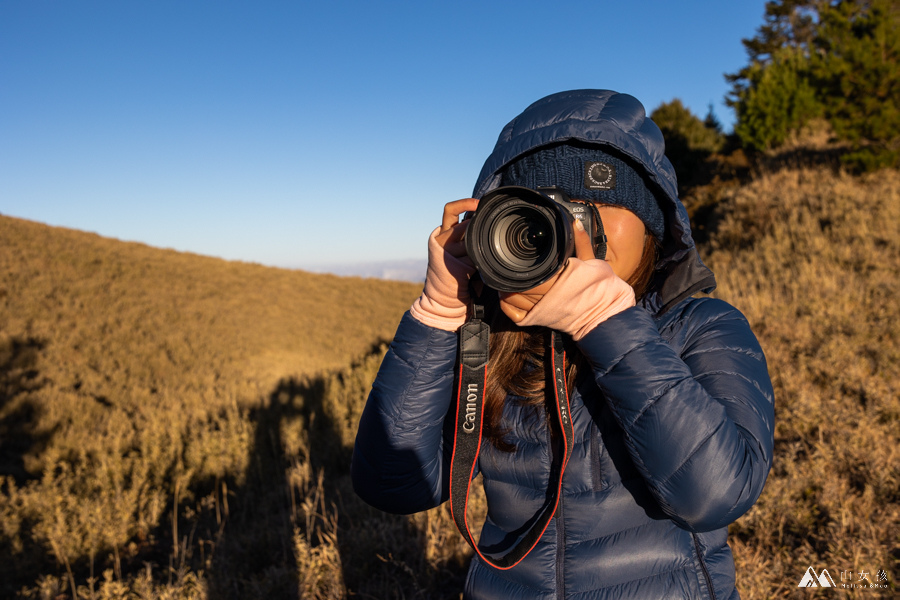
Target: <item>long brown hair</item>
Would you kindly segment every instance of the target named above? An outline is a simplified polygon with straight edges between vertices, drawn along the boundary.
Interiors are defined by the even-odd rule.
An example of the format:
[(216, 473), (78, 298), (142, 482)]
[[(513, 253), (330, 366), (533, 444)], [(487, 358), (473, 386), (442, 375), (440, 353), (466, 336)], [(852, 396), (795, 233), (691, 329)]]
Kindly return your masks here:
[[(545, 366), (546, 341), (548, 330), (542, 327), (518, 327), (500, 310), (498, 298), (494, 297), (486, 306), (487, 318), (491, 326), (490, 357), (487, 369), (483, 431), (483, 435), (498, 449), (508, 452), (515, 451), (515, 446), (504, 438), (508, 432), (501, 424), (503, 408), (508, 396), (514, 396), (516, 402), (543, 411), (549, 420), (545, 390), (546, 373)], [(645, 239), (642, 257), (638, 267), (627, 282), (635, 291), (635, 297), (639, 299), (648, 292), (658, 254), (657, 242), (654, 237), (648, 234)], [(578, 371), (586, 362), (571, 339), (566, 338), (566, 346), (568, 387), (571, 394)]]

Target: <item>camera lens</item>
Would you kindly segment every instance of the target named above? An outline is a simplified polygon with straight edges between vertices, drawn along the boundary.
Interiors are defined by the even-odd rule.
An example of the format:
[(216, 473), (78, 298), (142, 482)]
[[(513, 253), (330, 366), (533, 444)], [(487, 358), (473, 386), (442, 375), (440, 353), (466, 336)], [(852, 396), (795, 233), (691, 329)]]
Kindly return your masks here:
[(535, 288), (561, 269), (574, 247), (570, 219), (559, 204), (544, 194), (525, 188), (509, 186), (494, 190), (483, 197), (466, 232), (466, 250), (479, 272), (482, 281), (495, 290), (505, 292), (519, 292)]
[(553, 227), (542, 214), (529, 207), (519, 207), (495, 221), (492, 238), (493, 246), (497, 258), (509, 268), (516, 269), (531, 269), (546, 259), (553, 244)]

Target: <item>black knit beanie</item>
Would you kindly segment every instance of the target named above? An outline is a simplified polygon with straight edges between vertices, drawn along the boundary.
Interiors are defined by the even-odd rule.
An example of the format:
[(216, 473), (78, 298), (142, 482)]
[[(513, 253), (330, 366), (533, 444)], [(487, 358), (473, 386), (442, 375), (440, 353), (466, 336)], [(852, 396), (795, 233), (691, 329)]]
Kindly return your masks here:
[(555, 186), (563, 190), (571, 198), (615, 205), (627, 208), (640, 218), (650, 232), (657, 240), (662, 241), (665, 228), (665, 219), (656, 197), (640, 174), (623, 160), (595, 147), (581, 147), (562, 144), (548, 147), (527, 155), (510, 164), (503, 173), (500, 185), (515, 185), (533, 189), (546, 186)]

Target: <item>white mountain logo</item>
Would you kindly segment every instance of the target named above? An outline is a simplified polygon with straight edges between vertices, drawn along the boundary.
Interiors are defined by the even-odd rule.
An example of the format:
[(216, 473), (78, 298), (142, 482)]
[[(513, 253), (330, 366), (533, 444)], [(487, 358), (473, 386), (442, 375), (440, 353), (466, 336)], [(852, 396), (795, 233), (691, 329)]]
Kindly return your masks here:
[(812, 566), (810, 566), (800, 581), (798, 587), (836, 587), (835, 583), (826, 569), (821, 570), (823, 571), (817, 576)]

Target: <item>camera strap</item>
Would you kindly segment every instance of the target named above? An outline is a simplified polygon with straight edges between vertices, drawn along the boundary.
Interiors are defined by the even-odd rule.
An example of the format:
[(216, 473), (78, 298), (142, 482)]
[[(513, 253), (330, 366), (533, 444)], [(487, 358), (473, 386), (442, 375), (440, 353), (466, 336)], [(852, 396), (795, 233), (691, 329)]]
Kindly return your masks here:
[(487, 563), (501, 570), (513, 568), (533, 549), (548, 526), (557, 509), (562, 489), (563, 475), (574, 445), (574, 431), (571, 419), (565, 372), (565, 356), (561, 334), (551, 330), (550, 344), (551, 366), (556, 413), (561, 427), (563, 451), (562, 459), (551, 472), (547, 498), (535, 515), (502, 542), (489, 548), (482, 548), (474, 542), (466, 513), (471, 485), (482, 441), (483, 409), (489, 351), (490, 327), (484, 320), (484, 308), (476, 303), (473, 317), (460, 328), (459, 363), (455, 434), (450, 476), (450, 496), (451, 510), (456, 526), (471, 547)]

